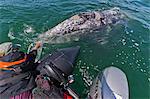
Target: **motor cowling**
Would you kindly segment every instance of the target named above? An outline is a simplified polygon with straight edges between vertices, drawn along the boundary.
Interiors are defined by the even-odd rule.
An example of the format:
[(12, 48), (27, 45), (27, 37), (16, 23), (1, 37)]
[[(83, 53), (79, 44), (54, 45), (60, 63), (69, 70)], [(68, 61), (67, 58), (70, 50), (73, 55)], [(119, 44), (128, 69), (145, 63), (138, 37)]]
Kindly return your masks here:
[(74, 66), (73, 66), (75, 62), (76, 57), (78, 54), (80, 47), (73, 47), (69, 48), (59, 49), (54, 52), (51, 54), (49, 54), (43, 58), (37, 68), (38, 71), (39, 69), (40, 73), (40, 74), (45, 75), (46, 75), (52, 79), (50, 80), (55, 80), (59, 82), (60, 83), (66, 83), (66, 81), (69, 75), (71, 75), (73, 71)]

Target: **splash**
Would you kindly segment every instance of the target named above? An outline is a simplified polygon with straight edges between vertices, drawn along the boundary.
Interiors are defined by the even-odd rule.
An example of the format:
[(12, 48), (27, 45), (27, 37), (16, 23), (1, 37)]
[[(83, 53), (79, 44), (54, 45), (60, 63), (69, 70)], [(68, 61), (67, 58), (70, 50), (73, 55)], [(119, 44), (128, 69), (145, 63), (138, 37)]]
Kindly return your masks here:
[(22, 30), (15, 32), (17, 31), (13, 28), (10, 29), (8, 35), (8, 36), (10, 39), (11, 40), (24, 41), (26, 41), (23, 43), (27, 42), (25, 43), (31, 43), (36, 41), (36, 38), (32, 38), (35, 36), (34, 32), (35, 34), (35, 30), (30, 26), (26, 24), (23, 24), (23, 26)]
[(16, 37), (15, 37), (13, 32), (9, 31), (8, 36), (11, 40), (16, 39)]
[(86, 63), (81, 61), (80, 59), (77, 64), (79, 67), (79, 73), (80, 73), (82, 77), (82, 81), (83, 80), (86, 87), (88, 87), (92, 85), (94, 76), (93, 74), (91, 75), (89, 71), (90, 71), (91, 68), (95, 70), (95, 71), (99, 71), (98, 67), (99, 69), (99, 67), (97, 64), (96, 66), (92, 64), (91, 65), (87, 64)]
[(24, 28), (24, 33), (34, 33), (35, 31), (32, 27), (26, 24), (23, 25), (25, 29)]

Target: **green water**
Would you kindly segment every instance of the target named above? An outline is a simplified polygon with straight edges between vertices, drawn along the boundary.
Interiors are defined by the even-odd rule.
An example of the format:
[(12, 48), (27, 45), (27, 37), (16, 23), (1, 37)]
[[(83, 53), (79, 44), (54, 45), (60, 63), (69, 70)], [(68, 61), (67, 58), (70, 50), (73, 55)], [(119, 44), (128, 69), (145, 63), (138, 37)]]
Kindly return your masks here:
[[(128, 17), (128, 22), (114, 27), (110, 27), (90, 34), (83, 35), (78, 42), (71, 42), (60, 44), (45, 44), (43, 53), (41, 54), (43, 55), (57, 48), (62, 48), (72, 46), (81, 46), (81, 50), (78, 58), (74, 73), (75, 75), (75, 83), (71, 86), (80, 94), (81, 98), (85, 98), (88, 92), (89, 86), (96, 75), (100, 71), (109, 66), (115, 66), (119, 68), (124, 71), (127, 76), (129, 83), (130, 99), (150, 99), (150, 52), (150, 1), (148, 0), (0, 0), (0, 43), (7, 41), (11, 41), (22, 45), (22, 50), (26, 51), (28, 45), (36, 40), (37, 35), (44, 32), (66, 19), (75, 14), (79, 12), (86, 11), (108, 9), (114, 7), (119, 7)], [(8, 34), (12, 35), (16, 38), (9, 37), (8, 38)]]

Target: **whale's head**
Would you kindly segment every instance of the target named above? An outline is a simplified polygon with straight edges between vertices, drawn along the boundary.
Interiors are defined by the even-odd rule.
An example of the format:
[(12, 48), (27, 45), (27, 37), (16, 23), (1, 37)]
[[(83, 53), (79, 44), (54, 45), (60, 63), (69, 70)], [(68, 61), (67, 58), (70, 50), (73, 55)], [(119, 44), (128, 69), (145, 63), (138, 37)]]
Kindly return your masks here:
[(120, 22), (122, 20), (124, 20), (125, 16), (125, 14), (121, 12), (120, 8), (116, 7), (113, 8), (108, 10), (106, 10), (102, 11), (102, 13), (104, 16), (105, 17), (103, 22), (106, 24), (114, 24)]
[(117, 23), (122, 21), (120, 20), (124, 20), (124, 15), (119, 8), (116, 7), (108, 10), (100, 11), (86, 12), (75, 15), (72, 17), (68, 19), (67, 19), (61, 23), (51, 29), (46, 32), (39, 35), (38, 38), (39, 39), (46, 42), (51, 43), (60, 43), (64, 42), (71, 41), (74, 34), (77, 35), (77, 39), (75, 36), (75, 40), (79, 40), (78, 39), (78, 35), (85, 33), (89, 31), (100, 28), (100, 29), (106, 26), (108, 26), (112, 24), (116, 24)]

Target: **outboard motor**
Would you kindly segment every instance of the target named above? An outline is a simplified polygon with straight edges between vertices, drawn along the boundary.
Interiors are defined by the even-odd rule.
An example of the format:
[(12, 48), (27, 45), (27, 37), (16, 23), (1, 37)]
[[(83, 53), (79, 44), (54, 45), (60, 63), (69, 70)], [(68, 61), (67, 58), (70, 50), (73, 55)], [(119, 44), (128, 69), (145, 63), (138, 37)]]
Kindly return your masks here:
[[(50, 79), (52, 81), (60, 85), (68, 85), (69, 82), (72, 82), (72, 80), (73, 80), (71, 75), (73, 71), (74, 66), (73, 65), (75, 61), (77, 55), (79, 51), (80, 47), (73, 47), (69, 48), (59, 49), (43, 58), (38, 66), (37, 70), (39, 70), (41, 75), (47, 75)], [(69, 77), (69, 81), (68, 80)]]
[(93, 83), (93, 85), (91, 86), (89, 95), (88, 99), (129, 99), (129, 91), (127, 78), (125, 74), (119, 69), (115, 67), (109, 67), (107, 68), (98, 75)]

